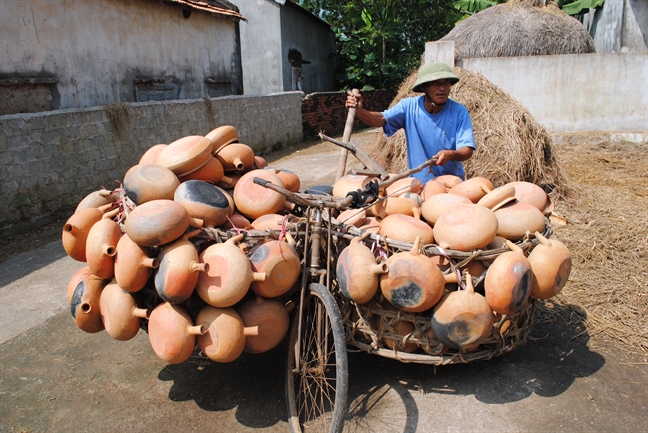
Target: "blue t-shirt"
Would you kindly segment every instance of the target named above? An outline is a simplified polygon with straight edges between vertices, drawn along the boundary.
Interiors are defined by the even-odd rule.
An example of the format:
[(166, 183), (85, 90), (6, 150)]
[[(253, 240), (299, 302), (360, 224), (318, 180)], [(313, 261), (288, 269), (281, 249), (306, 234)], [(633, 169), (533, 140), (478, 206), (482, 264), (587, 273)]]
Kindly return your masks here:
[[(401, 128), (405, 129), (408, 153), (408, 168), (413, 168), (418, 166), (434, 156), (441, 150), (456, 150), (465, 146), (475, 149), (474, 138), (471, 119), (467, 109), (462, 105), (449, 98), (440, 113), (432, 114), (427, 112), (424, 107), (424, 96), (404, 98), (393, 107), (383, 112), (386, 122), (383, 129), (388, 138)], [(450, 174), (465, 178), (465, 174), (461, 161), (450, 161), (442, 166), (431, 166), (432, 174), (427, 168), (412, 176), (419, 178), (423, 183), (437, 176)]]

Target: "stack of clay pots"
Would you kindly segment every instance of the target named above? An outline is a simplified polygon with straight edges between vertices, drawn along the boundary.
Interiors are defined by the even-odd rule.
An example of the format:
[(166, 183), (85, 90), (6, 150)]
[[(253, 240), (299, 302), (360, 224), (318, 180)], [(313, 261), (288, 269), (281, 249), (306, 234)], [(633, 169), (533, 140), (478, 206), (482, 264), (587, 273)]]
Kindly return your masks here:
[[(496, 188), (487, 178), (477, 177), (464, 181), (456, 176), (441, 176), (424, 184), (412, 177), (399, 180), (384, 189), (370, 207), (362, 210), (348, 210), (338, 215), (338, 222), (356, 226), (363, 235), (354, 239), (339, 255), (336, 272), (342, 294), (359, 304), (374, 302), (386, 309), (395, 309), (429, 318), (431, 326), (428, 336), (450, 348), (462, 351), (473, 351), (492, 333), (494, 321), (519, 312), (528, 304), (529, 298), (546, 299), (557, 294), (567, 281), (571, 267), (570, 252), (560, 241), (547, 239), (543, 236), (551, 203), (543, 188), (527, 182), (513, 182)], [(348, 174), (334, 184), (333, 195), (343, 198), (349, 192), (364, 189), (374, 178), (364, 175)], [(477, 252), (481, 250), (496, 250), (489, 260), (474, 259), (457, 267), (446, 252)], [(399, 245), (397, 252), (388, 257), (380, 247), (391, 243)], [(402, 344), (397, 349), (409, 352), (418, 349), (417, 344)], [(425, 255), (426, 247), (436, 247), (437, 255)], [(466, 279), (465, 273), (472, 275), (478, 284), (473, 288), (473, 278)], [(382, 343), (393, 349), (392, 341), (386, 340)], [(516, 245), (525, 242), (525, 251)]]
[[(167, 363), (181, 363), (188, 359), (197, 347), (214, 362), (231, 362), (244, 352), (259, 353), (272, 349), (282, 340), (288, 329), (288, 311), (279, 298), (294, 287), (300, 272), (300, 258), (291, 239), (282, 235), (279, 240), (261, 236), (252, 244), (242, 242), (245, 236), (234, 234), (268, 224), (279, 230), (290, 206), (282, 195), (254, 184), (252, 178), (259, 177), (297, 191), (300, 185), (299, 178), (292, 171), (269, 168), (263, 158), (256, 156), (250, 146), (239, 142), (237, 130), (225, 124), (202, 136), (196, 135), (183, 137), (169, 144), (155, 144), (143, 154), (139, 162), (125, 173), (122, 186), (114, 191), (101, 190), (92, 193), (82, 200), (63, 228), (62, 242), (69, 256), (86, 265), (75, 274), (68, 286), (68, 299), (75, 322), (81, 330), (92, 333), (104, 330), (116, 340), (132, 339), (140, 328), (146, 329), (154, 352)], [(224, 242), (209, 235), (205, 229), (215, 229), (233, 235)]]

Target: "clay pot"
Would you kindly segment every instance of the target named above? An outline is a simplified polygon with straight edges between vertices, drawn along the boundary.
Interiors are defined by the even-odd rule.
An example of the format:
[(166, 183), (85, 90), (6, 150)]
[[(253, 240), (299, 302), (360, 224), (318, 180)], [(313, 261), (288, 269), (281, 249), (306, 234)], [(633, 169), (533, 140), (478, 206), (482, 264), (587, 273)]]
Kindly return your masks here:
[(256, 177), (269, 181), (276, 185), (283, 187), (283, 183), (276, 173), (271, 170), (253, 170), (243, 175), (239, 181), (235, 184), (233, 196), (236, 207), (242, 214), (250, 218), (255, 219), (267, 214), (276, 214), (282, 209), (287, 208), (291, 209), (290, 204), (286, 202), (286, 197), (279, 193), (270, 189), (254, 183), (253, 180)]
[(378, 234), (394, 240), (411, 243), (419, 236), (423, 245), (427, 245), (434, 242), (434, 234), (432, 228), (427, 224), (416, 217), (402, 214), (392, 214), (382, 219)]
[(87, 208), (98, 208), (102, 206), (108, 205), (112, 205), (115, 201), (115, 197), (111, 191), (104, 189), (100, 189), (102, 190), (95, 191), (89, 194), (83, 199), (79, 202), (75, 210), (75, 213)]
[(111, 205), (106, 205), (99, 208), (89, 208), (83, 209), (73, 215), (68, 219), (63, 227), (62, 234), (62, 243), (65, 250), (68, 255), (75, 260), (82, 262), (86, 262), (86, 248), (87, 238), (91, 228), (96, 223), (101, 220), (104, 213)]
[(133, 242), (127, 234), (124, 234), (117, 243), (114, 265), (114, 277), (119, 287), (128, 292), (134, 293), (142, 289), (146, 284), (150, 276), (153, 269), (157, 269), (159, 265), (158, 259), (150, 257), (151, 253), (150, 248), (140, 246)]
[(449, 189), (449, 193), (465, 196), (471, 200), (471, 202), (476, 203), (488, 193), (494, 189), (492, 182), (486, 178), (477, 176), (460, 183)]
[(197, 338), (200, 347), (203, 353), (213, 361), (221, 363), (231, 362), (238, 358), (242, 353), (244, 349), (247, 335), (258, 335), (258, 327), (246, 328), (237, 312), (230, 308), (217, 308), (210, 306), (206, 306), (199, 313), (195, 322), (201, 325), (206, 329), (205, 333)]
[(358, 175), (352, 174), (348, 174), (343, 176), (334, 184), (333, 189), (332, 195), (336, 197), (340, 197), (345, 198), (348, 192), (355, 191), (359, 189), (364, 190), (365, 186), (371, 181), (378, 178), (372, 176)]
[(268, 166), (268, 162), (262, 157), (257, 155), (255, 155), (255, 160), (254, 165), (253, 165), (255, 169), (262, 169)]
[(281, 230), (282, 226), (283, 216), (278, 214), (273, 213), (260, 216), (250, 223), (250, 228), (257, 230)]
[(141, 318), (149, 318), (150, 310), (146, 309), (138, 308), (136, 301), (130, 293), (125, 292), (114, 280), (104, 288), (100, 297), (100, 310), (103, 323), (108, 334), (116, 340), (125, 341), (132, 339), (139, 331)]
[(521, 239), (528, 233), (533, 233), (537, 231), (543, 231), (545, 226), (545, 218), (541, 211), (534, 206), (523, 202), (516, 201), (502, 207), (494, 212), (498, 222), (498, 226), (497, 235), (513, 241), (517, 241)]
[(224, 243), (210, 245), (200, 256), (200, 262), (208, 264), (208, 270), (199, 274), (196, 291), (203, 300), (212, 306), (224, 308), (234, 305), (242, 299), (253, 281), (265, 281), (266, 275), (262, 273), (254, 273), (250, 261), (236, 243), (243, 239), (244, 235), (240, 234), (229, 239)]
[(484, 248), (491, 242), (497, 233), (498, 221), (493, 212), (483, 206), (475, 204), (461, 204), (448, 209), (439, 216), (434, 226), (434, 236), (439, 246), (446, 249), (451, 249), (461, 251), (471, 251)]
[(228, 174), (223, 176), (223, 177), (216, 185), (228, 191), (233, 190), (236, 185), (242, 176), (244, 174), (238, 173), (228, 173)]
[(500, 249), (506, 247), (506, 245), (507, 239), (504, 238), (500, 236), (495, 236), (495, 238), (488, 244), (487, 249), (491, 250), (492, 249)]
[(485, 298), (474, 291), (472, 279), (467, 273), (466, 289), (452, 292), (445, 294), (435, 307), (431, 320), (431, 327), (438, 340), (446, 346), (464, 351), (468, 349), (473, 349), (475, 345), (485, 340), (492, 333), (494, 322), (494, 315)]
[(95, 275), (103, 279), (110, 280), (114, 274), (114, 263), (116, 251), (116, 247), (122, 235), (121, 226), (111, 218), (119, 212), (118, 208), (103, 215), (102, 219), (93, 225), (88, 234), (86, 245), (86, 258), (88, 266)]
[(518, 312), (526, 303), (531, 292), (533, 278), (533, 274), (530, 262), (525, 256), (522, 250), (509, 240), (506, 245), (512, 250), (498, 256), (489, 267), (484, 282), (484, 286), (486, 298), (492, 310), (501, 314), (512, 314)]
[(379, 230), (381, 225), (381, 220), (378, 219), (374, 217), (370, 217), (368, 216), (365, 220), (363, 224), (358, 228), (362, 231), (363, 231), (371, 233), (378, 233)]
[(385, 188), (384, 195), (386, 196), (390, 196), (394, 195), (398, 196), (404, 193), (411, 192), (415, 193), (419, 193), (422, 189), (422, 185), (421, 181), (417, 178), (411, 177), (407, 177), (396, 181), (392, 184)]
[(238, 143), (231, 143), (215, 151), (214, 155), (222, 165), (225, 171), (240, 171), (252, 168), (255, 162), (253, 149), (249, 146), (245, 144), (236, 142)]
[(454, 187), (463, 182), (463, 178), (453, 175), (443, 175), (435, 178), (434, 181), (442, 183), (448, 190)]
[(408, 341), (415, 328), (414, 324), (410, 321), (402, 320), (396, 320), (391, 326), (391, 330), (386, 323), (381, 321), (379, 326), (382, 333), (388, 332), (392, 332), (397, 335), (402, 336), (403, 340), (394, 340), (390, 338), (383, 338), (382, 341), (386, 346), (393, 350), (410, 353), (416, 351), (418, 348), (418, 344)]
[(252, 228), (250, 221), (244, 216), (235, 212), (234, 214), (228, 216), (228, 220), (220, 226), (221, 229), (226, 230), (234, 229), (247, 230)]
[(420, 238), (416, 237), (410, 252), (401, 252), (393, 255), (385, 262), (389, 272), (380, 276), (380, 289), (386, 300), (399, 309), (410, 312), (423, 312), (433, 307), (441, 298), (446, 282), (457, 281), (453, 273), (445, 277), (439, 268), (426, 256), (419, 254)]
[(206, 164), (197, 170), (179, 178), (180, 182), (185, 182), (191, 180), (198, 180), (214, 184), (221, 182), (224, 178), (224, 170), (222, 165), (215, 157), (211, 157)]
[(214, 129), (208, 133), (205, 137), (212, 142), (213, 150), (215, 152), (222, 146), (228, 145), (228, 144), (239, 141), (237, 131), (234, 126), (228, 125), (223, 125)]
[(199, 228), (202, 226), (202, 221), (191, 217), (186, 210), (181, 204), (171, 200), (153, 200), (138, 206), (130, 212), (124, 224), (126, 232), (135, 243), (142, 246), (159, 246), (170, 242), (182, 236), (186, 230), (188, 226)]
[(462, 204), (468, 204), (473, 203), (467, 197), (460, 195), (445, 193), (439, 193), (431, 196), (424, 201), (421, 206), (421, 213), (424, 219), (431, 224), (435, 224), (441, 214), (452, 207)]
[(301, 186), (301, 182), (299, 176), (295, 173), (289, 170), (281, 168), (283, 169), (279, 169), (276, 173), (283, 183), (285, 188), (292, 192), (298, 192)]
[(172, 200), (176, 189), (180, 184), (180, 182), (176, 175), (169, 169), (156, 164), (144, 164), (131, 167), (125, 174), (123, 184), (126, 194), (137, 206), (149, 201), (161, 199)]
[(346, 225), (350, 225), (358, 227), (362, 226), (365, 222), (367, 217), (367, 212), (363, 209), (347, 209), (339, 214), (336, 219), (341, 223)]
[(179, 305), (164, 302), (153, 309), (149, 316), (148, 331), (149, 340), (153, 349), (157, 356), (166, 362), (172, 364), (178, 364), (187, 360), (191, 355), (196, 344), (196, 336), (201, 335), (206, 332), (206, 329), (199, 325), (194, 326), (188, 313), (185, 308)]
[(413, 216), (418, 213), (419, 206), (414, 201), (408, 198), (404, 198), (393, 196), (385, 197), (378, 200), (370, 207), (370, 215), (383, 219), (389, 215), (399, 214)]
[(157, 160), (160, 152), (168, 146), (168, 144), (158, 144), (151, 147), (147, 150), (145, 152), (141, 157), (138, 164), (157, 164)]
[(515, 200), (515, 189), (512, 185), (508, 184), (494, 189), (488, 193), (478, 201), (478, 204), (486, 207), (494, 211), (500, 208), (506, 204), (510, 202)]
[(532, 205), (543, 213), (549, 201), (549, 198), (545, 191), (539, 186), (529, 182), (518, 181), (509, 183), (508, 185), (513, 186), (515, 190), (515, 196), (518, 201)]
[(99, 278), (92, 274), (92, 272), (89, 267), (85, 266), (78, 270), (73, 276), (69, 282), (67, 288), (67, 302), (71, 303), (74, 291), (78, 285), (80, 283), (89, 276), (93, 276), (95, 278)]
[(362, 304), (371, 300), (374, 296), (378, 288), (380, 275), (387, 273), (388, 271), (387, 265), (383, 262), (377, 264), (376, 259), (371, 251), (363, 242), (363, 237), (354, 237), (346, 248), (339, 254), (336, 269), (336, 273), (340, 289), (343, 295), (357, 303)]
[(195, 180), (190, 180), (181, 184), (176, 190), (174, 196), (174, 200), (182, 205), (187, 211), (192, 218), (197, 218), (203, 220), (203, 227), (212, 228), (217, 227), (226, 222), (228, 216), (232, 214), (233, 209), (228, 194), (220, 188), (207, 182)]
[(540, 242), (529, 254), (528, 259), (531, 265), (533, 274), (533, 280), (531, 292), (531, 296), (537, 299), (548, 299), (558, 294), (567, 282), (572, 266), (571, 255), (567, 247), (561, 242), (555, 239), (549, 240), (536, 231), (535, 236)]
[(94, 333), (102, 331), (104, 327), (101, 317), (100, 306), (100, 300), (101, 292), (108, 283), (108, 281), (102, 279), (92, 274), (80, 278), (78, 284), (74, 287), (70, 301), (71, 313), (77, 326), (82, 330), (89, 333)]
[(487, 268), (482, 261), (476, 260), (472, 260), (465, 265), (460, 268), (461, 272), (466, 271), (470, 274), (478, 277), (482, 275)]
[(186, 301), (192, 294), (196, 286), (200, 272), (205, 272), (209, 269), (209, 265), (200, 262), (196, 248), (188, 239), (199, 233), (199, 231), (195, 231), (187, 234), (171, 243), (164, 245), (161, 249), (158, 257), (159, 261), (159, 267), (155, 275), (154, 280), (155, 285), (158, 295), (165, 301), (171, 303), (180, 303)]
[(249, 259), (253, 272), (260, 274), (265, 274), (265, 279), (251, 282), (250, 289), (259, 296), (270, 298), (280, 296), (289, 291), (295, 285), (300, 273), (300, 259), (298, 254), (294, 247), (287, 242), (272, 240), (261, 245), (250, 255)]
[(278, 301), (274, 300), (266, 300), (260, 297), (254, 297), (256, 298), (246, 302), (237, 310), (245, 328), (258, 328), (258, 335), (246, 335), (244, 351), (250, 353), (262, 353), (270, 350), (278, 345), (287, 333), (289, 326), (289, 316), (285, 306)]
[(432, 179), (424, 184), (420, 192), (421, 197), (424, 201), (437, 194), (442, 194), (447, 193), (448, 190), (445, 185), (441, 182)]
[(405, 193), (398, 196), (400, 198), (405, 198), (409, 199), (414, 202), (415, 206), (419, 208), (423, 202), (422, 198), (419, 194), (411, 192), (407, 192), (409, 193)]
[(209, 161), (212, 155), (212, 144), (210, 140), (204, 137), (198, 136), (188, 136), (179, 139), (171, 143), (158, 154), (157, 164), (167, 168), (178, 176), (184, 176), (199, 169)]

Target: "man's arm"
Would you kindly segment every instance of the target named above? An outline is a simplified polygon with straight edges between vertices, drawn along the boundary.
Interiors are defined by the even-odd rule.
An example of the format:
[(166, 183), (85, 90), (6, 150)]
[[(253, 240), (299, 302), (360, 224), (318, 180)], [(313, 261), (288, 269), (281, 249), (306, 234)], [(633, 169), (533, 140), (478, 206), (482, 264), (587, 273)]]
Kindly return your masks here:
[(435, 165), (443, 165), (449, 161), (453, 160), (458, 161), (465, 161), (471, 158), (473, 154), (474, 149), (467, 146), (463, 146), (456, 150), (441, 150), (433, 157), (437, 157), (437, 161)]

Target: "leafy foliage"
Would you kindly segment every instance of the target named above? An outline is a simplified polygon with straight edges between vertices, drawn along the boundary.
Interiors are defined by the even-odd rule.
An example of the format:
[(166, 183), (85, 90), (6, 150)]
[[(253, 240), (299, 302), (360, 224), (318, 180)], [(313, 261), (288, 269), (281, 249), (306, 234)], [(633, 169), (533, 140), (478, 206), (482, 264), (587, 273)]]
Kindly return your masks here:
[(453, 0), (299, 0), (299, 4), (331, 25), (336, 35), (336, 49), (337, 53), (335, 77), (335, 83), (340, 89), (359, 88), (385, 88), (396, 89), (404, 79), (418, 66), (425, 49), (425, 43), (439, 39), (454, 27), (454, 23), (464, 14), (453, 7)]

